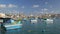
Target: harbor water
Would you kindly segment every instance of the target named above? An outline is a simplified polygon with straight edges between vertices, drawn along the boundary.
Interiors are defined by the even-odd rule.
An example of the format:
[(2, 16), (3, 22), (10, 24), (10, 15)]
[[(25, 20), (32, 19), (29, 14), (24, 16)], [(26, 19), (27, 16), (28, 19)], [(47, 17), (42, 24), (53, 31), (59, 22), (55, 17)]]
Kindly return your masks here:
[(0, 31), (0, 34), (60, 34), (60, 18), (55, 18), (57, 19), (54, 19), (53, 23), (47, 24), (45, 21), (38, 19), (37, 23), (31, 23), (30, 20), (28, 20), (22, 21), (22, 25), (23, 23), (22, 28), (17, 29), (13, 29), (5, 31)]

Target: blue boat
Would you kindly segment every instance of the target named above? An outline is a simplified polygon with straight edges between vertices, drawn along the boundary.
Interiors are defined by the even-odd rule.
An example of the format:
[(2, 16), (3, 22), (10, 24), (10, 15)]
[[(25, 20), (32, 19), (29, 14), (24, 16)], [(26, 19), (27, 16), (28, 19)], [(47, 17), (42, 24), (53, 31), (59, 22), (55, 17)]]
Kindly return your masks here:
[(0, 20), (3, 24), (4, 27), (8, 30), (13, 29), (22, 28), (22, 24), (21, 21), (14, 20), (10, 18), (0, 18)]

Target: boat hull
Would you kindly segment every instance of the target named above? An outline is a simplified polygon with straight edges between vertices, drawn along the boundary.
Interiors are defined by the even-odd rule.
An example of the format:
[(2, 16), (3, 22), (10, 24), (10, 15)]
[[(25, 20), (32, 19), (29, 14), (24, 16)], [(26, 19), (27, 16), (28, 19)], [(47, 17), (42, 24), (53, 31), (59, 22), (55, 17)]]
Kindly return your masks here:
[(14, 29), (22, 28), (22, 24), (16, 24), (14, 25), (3, 25), (5, 26), (7, 30)]

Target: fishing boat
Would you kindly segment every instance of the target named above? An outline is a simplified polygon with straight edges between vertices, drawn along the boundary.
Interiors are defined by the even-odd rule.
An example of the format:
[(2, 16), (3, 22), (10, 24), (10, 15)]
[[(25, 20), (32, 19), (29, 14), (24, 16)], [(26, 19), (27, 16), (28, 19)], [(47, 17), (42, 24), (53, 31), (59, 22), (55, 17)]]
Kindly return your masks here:
[(15, 24), (13, 25), (3, 25), (5, 26), (7, 30), (12, 29), (17, 29), (23, 27), (21, 25), (23, 24)]
[(21, 21), (17, 21), (10, 18), (0, 18), (0, 22), (2, 22), (4, 27), (8, 30), (13, 29), (21, 28), (22, 26), (22, 25)]

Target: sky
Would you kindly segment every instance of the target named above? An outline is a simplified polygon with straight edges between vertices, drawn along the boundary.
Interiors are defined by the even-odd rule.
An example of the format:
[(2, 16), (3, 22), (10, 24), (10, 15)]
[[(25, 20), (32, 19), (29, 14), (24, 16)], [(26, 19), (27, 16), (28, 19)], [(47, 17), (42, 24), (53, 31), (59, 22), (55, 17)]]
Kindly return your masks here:
[(38, 14), (51, 13), (60, 13), (60, 0), (0, 0), (0, 13), (18, 13), (31, 14)]

